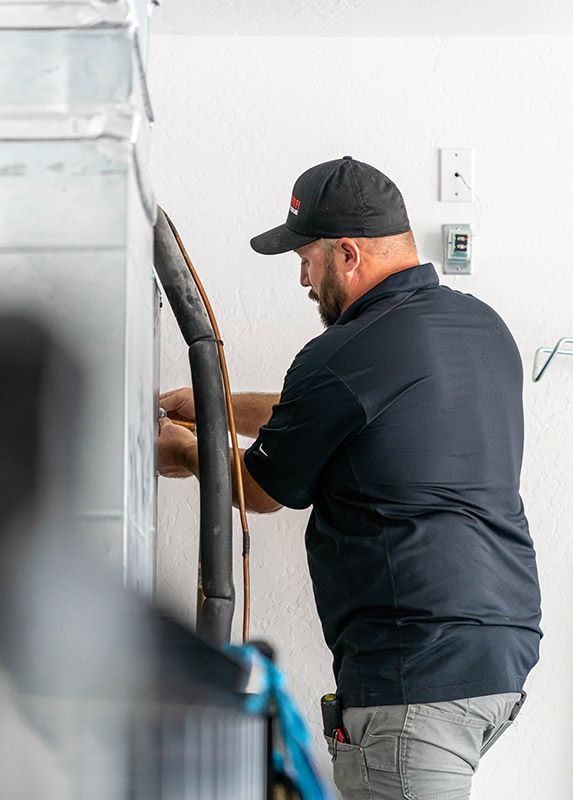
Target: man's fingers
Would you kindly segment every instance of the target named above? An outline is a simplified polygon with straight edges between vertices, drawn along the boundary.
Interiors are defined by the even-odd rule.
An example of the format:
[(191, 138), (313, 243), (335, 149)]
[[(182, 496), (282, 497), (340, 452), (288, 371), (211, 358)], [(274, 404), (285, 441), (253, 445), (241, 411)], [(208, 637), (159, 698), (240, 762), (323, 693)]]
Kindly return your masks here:
[(173, 395), (175, 395), (182, 391), (190, 391), (192, 390), (188, 387), (181, 387), (176, 389), (167, 391), (160, 394), (161, 399), (169, 397)]
[(190, 477), (193, 473), (186, 463), (186, 456), (188, 448), (196, 443), (196, 439), (193, 433), (165, 418), (159, 418), (159, 435), (157, 439), (158, 453), (158, 470), (164, 477)]
[(186, 471), (182, 471), (179, 467), (168, 467), (159, 470), (159, 474), (163, 477), (170, 478), (186, 478), (191, 477), (190, 473)]
[(194, 422), (190, 422), (186, 420), (178, 419), (177, 415), (172, 415), (170, 418), (177, 426), (182, 427), (194, 433), (196, 432), (196, 425)]
[(166, 392), (160, 395), (160, 405), (165, 410), (169, 417), (184, 421), (194, 420), (194, 416), (195, 412), (193, 398), (193, 392), (191, 388), (186, 387)]
[(188, 422), (188, 417), (184, 415), (177, 411), (170, 411), (165, 409), (168, 415), (168, 418), (175, 421)]
[(176, 391), (160, 395), (160, 405), (167, 411), (172, 411), (177, 409), (181, 404), (181, 399), (177, 395), (179, 390), (174, 390)]
[(193, 443), (196, 439), (195, 433), (189, 429), (189, 423), (184, 425), (174, 422), (168, 418), (164, 417), (159, 419), (160, 456), (163, 446), (167, 447), (170, 443), (182, 445)]

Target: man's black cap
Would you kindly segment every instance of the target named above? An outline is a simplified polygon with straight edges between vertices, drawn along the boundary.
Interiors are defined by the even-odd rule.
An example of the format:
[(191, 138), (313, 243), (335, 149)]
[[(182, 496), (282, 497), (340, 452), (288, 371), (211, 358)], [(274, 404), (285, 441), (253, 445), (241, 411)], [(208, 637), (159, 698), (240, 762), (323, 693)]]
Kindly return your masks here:
[(350, 155), (343, 158), (323, 163), (308, 169), (297, 180), (293, 188), (289, 211), (285, 223), (253, 238), (250, 243), (253, 249), (262, 254), (277, 254), (286, 252), (322, 238), (359, 237), (380, 237), (397, 235), (411, 230), (402, 195), (394, 183), (384, 174), (368, 164), (355, 160)]

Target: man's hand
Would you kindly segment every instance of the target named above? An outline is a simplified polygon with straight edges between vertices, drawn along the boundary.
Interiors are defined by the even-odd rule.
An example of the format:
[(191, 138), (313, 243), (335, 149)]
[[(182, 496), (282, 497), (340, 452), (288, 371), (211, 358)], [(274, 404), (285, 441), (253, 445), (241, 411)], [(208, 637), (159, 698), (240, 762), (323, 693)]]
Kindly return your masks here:
[[(272, 414), (273, 405), (277, 404), (281, 396), (277, 394), (247, 393), (232, 394), (232, 403), (237, 433), (252, 438), (256, 438), (261, 426), (268, 422)], [(189, 388), (180, 388), (160, 394), (160, 405), (166, 411), (169, 418), (174, 420), (195, 422), (196, 414), (193, 390)]]
[(160, 434), (158, 440), (158, 464), (160, 474), (166, 477), (175, 478), (189, 477), (197, 473), (197, 440), (194, 434), (186, 428), (176, 425), (164, 417), (160, 421)]
[[(195, 476), (199, 477), (197, 442), (196, 436), (190, 431), (172, 422), (166, 418), (159, 419), (160, 427), (160, 433), (158, 441), (158, 451), (159, 471), (162, 476), (173, 478), (181, 478)], [(240, 450), (240, 455), (242, 466), (245, 502), (247, 510), (257, 513), (269, 513), (279, 510), (282, 506), (265, 492), (249, 473), (244, 464), (244, 451)], [(233, 504), (238, 507), (238, 495), (237, 472), (231, 458), (233, 491)]]
[(169, 391), (160, 395), (160, 405), (167, 413), (171, 419), (195, 422), (195, 405), (193, 391), (191, 388), (181, 388)]

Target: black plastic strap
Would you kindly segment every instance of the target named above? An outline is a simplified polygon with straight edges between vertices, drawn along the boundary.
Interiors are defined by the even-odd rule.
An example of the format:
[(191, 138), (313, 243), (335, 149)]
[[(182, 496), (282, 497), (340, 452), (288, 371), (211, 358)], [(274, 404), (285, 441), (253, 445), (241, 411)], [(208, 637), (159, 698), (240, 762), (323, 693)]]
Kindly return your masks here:
[(199, 335), (195, 337), (188, 343), (188, 347), (192, 346), (196, 343), (202, 341), (208, 341), (213, 342), (222, 346), (224, 346), (224, 342), (220, 339), (214, 337), (210, 335)]

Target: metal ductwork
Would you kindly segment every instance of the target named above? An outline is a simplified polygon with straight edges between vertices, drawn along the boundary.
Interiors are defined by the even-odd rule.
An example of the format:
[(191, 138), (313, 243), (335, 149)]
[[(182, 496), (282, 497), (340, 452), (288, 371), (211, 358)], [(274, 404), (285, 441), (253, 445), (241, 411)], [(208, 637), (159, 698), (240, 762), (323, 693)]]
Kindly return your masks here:
[(155, 586), (155, 452), (158, 370), (154, 328), (158, 314), (158, 296), (152, 266), (152, 234), (156, 210), (148, 164), (152, 115), (146, 84), (146, 60), (149, 20), (148, 0), (53, 2), (0, 2), (0, 195), (3, 199), (0, 220), (0, 310), (21, 311), (50, 326), (85, 372), (86, 410), (78, 435), (82, 443), (77, 473), (78, 489), (75, 499), (78, 535), (87, 540), (139, 594), (152, 598)]

